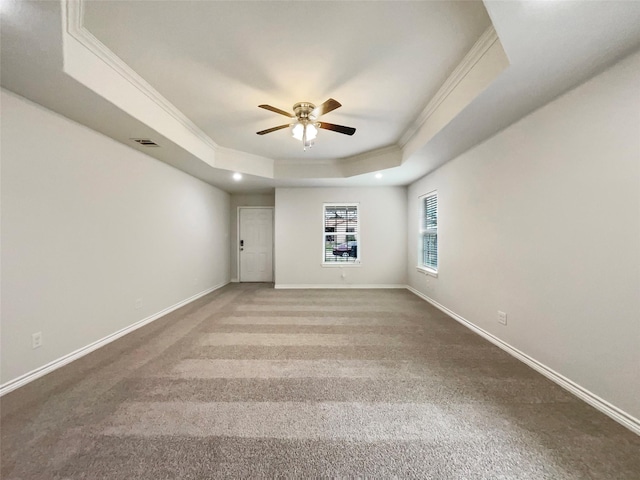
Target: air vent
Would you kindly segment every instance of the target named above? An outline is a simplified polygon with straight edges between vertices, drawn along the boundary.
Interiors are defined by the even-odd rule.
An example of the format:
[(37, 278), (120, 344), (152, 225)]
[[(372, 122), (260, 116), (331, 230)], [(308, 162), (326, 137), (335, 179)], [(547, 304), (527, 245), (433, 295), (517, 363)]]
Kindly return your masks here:
[(133, 138), (130, 140), (132, 140), (138, 143), (143, 146), (148, 147), (159, 147), (159, 145), (149, 139), (145, 139)]

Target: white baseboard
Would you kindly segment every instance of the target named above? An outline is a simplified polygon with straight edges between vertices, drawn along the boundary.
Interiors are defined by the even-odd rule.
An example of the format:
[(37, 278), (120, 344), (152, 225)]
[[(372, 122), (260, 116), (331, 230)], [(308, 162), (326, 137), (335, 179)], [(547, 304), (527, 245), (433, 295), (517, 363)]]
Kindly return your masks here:
[(445, 313), (460, 323), (524, 363), (595, 408), (640, 436), (640, 420), (627, 413), (557, 372), (476, 325), (452, 311), (410, 286), (407, 289)]
[(239, 279), (237, 278), (232, 278), (230, 281), (230, 283), (239, 283)]
[(39, 378), (112, 342), (119, 338), (140, 328), (197, 299), (227, 285), (230, 282), (225, 282), (207, 289), (160, 311), (133, 324), (79, 349), (5, 383), (0, 386), (0, 397)]
[(408, 285), (400, 284), (275, 284), (274, 289), (406, 289)]

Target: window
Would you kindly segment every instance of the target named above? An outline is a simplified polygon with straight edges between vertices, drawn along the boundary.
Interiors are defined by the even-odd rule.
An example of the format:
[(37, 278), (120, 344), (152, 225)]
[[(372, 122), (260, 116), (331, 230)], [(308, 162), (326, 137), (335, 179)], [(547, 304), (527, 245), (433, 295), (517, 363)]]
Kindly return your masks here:
[(438, 206), (437, 192), (433, 192), (421, 197), (421, 226), (420, 230), (421, 240), (421, 261), (420, 266), (430, 271), (437, 272), (438, 268)]
[(359, 204), (355, 203), (344, 203), (340, 204), (334, 203), (325, 203), (323, 207), (323, 265), (337, 265), (341, 266), (359, 264), (360, 260), (359, 243)]

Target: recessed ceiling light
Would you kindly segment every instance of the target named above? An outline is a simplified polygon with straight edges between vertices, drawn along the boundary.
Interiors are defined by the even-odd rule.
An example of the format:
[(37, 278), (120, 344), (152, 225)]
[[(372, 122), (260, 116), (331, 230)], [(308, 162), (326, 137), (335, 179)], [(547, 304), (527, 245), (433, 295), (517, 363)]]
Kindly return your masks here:
[(233, 179), (236, 181), (240, 181), (242, 178), (242, 174), (241, 174), (237, 172), (233, 174)]
[(379, 179), (383, 177), (382, 173), (376, 173), (375, 176), (375, 178)]

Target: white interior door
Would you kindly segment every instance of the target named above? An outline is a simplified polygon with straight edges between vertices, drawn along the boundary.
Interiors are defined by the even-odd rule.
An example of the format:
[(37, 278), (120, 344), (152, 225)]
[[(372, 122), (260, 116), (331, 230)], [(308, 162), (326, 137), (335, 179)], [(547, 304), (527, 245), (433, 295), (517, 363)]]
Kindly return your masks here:
[(239, 255), (240, 271), (239, 282), (273, 282), (273, 208), (261, 208), (241, 207), (239, 211)]

